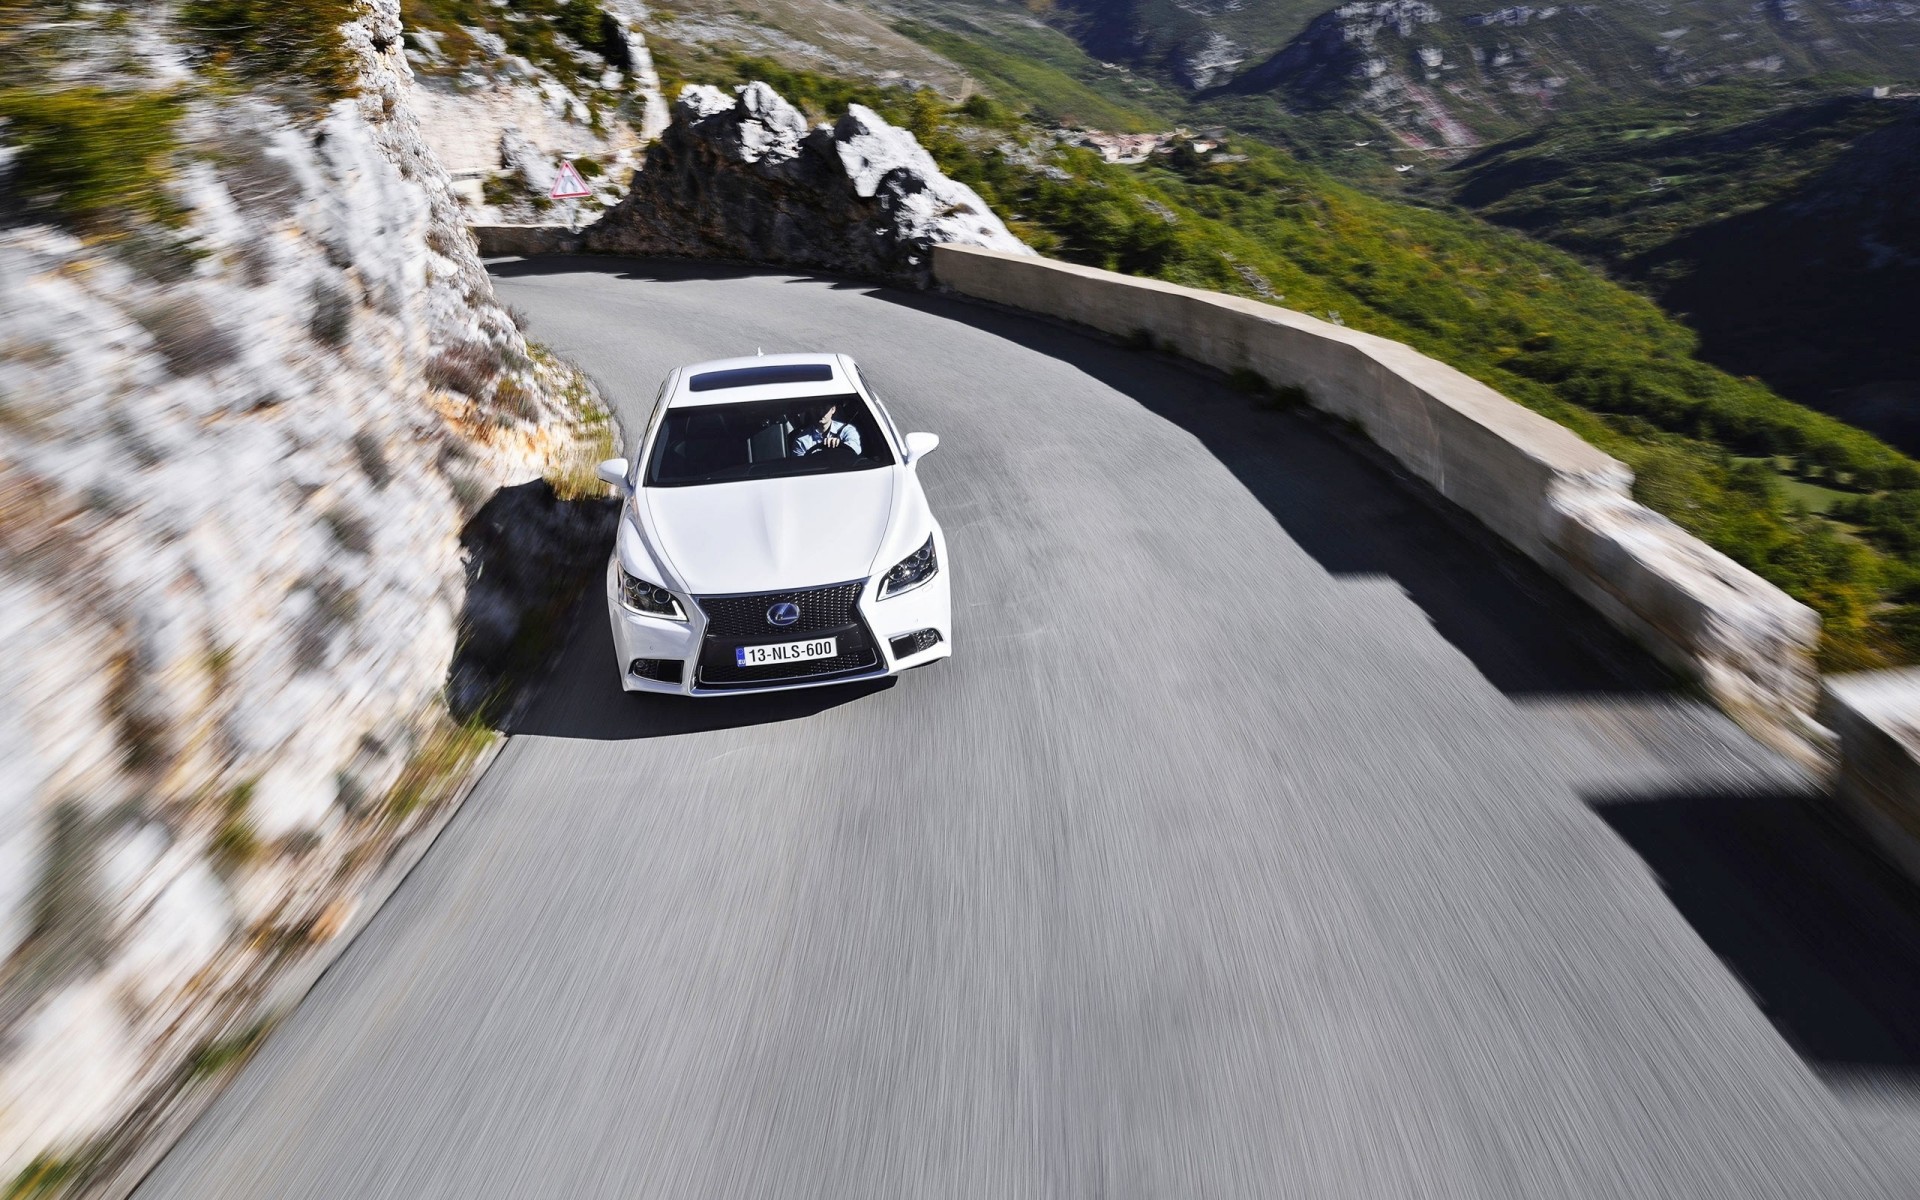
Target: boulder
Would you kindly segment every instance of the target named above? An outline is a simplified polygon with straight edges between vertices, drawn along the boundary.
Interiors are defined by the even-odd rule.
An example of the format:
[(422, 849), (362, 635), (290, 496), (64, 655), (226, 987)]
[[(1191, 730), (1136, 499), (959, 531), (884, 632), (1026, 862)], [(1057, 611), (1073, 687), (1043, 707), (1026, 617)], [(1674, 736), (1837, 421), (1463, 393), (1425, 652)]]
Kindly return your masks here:
[(910, 131), (893, 126), (867, 106), (855, 104), (837, 122), (810, 127), (803, 114), (765, 83), (753, 82), (726, 93), (704, 84), (686, 87), (674, 105), (672, 122), (651, 150), (626, 199), (583, 235), (586, 248), (597, 252), (647, 256), (705, 257), (780, 264), (917, 284), (928, 279), (931, 245), (953, 243), (1031, 254), (973, 189), (946, 176)]

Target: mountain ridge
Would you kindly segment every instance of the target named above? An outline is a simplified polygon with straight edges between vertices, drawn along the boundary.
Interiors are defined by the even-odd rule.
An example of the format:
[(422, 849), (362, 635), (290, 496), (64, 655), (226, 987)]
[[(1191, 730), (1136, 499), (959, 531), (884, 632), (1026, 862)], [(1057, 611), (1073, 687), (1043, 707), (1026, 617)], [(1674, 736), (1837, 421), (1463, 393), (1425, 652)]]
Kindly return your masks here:
[(1795, 78), (1838, 71), (1896, 80), (1920, 74), (1920, 6), (1893, 0), (1697, 0), (1666, 4), (1488, 6), (1473, 0), (1362, 0), (1330, 7), (1318, 0), (1213, 8), (1164, 0), (1067, 0), (1061, 24), (1091, 53), (1162, 73), (1195, 93), (1269, 96), (1294, 115), (1334, 107), (1364, 112), (1414, 149), (1459, 149), (1493, 137), (1509, 137), (1554, 111), (1736, 78)]

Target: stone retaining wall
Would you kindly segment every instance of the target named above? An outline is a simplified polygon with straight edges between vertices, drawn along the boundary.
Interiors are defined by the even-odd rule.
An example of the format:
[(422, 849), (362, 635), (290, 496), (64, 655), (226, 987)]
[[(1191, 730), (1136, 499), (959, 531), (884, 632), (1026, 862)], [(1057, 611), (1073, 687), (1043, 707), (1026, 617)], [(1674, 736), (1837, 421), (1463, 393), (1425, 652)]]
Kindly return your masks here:
[(1251, 369), (1274, 385), (1302, 387), (1314, 406), (1353, 422), (1403, 466), (1541, 565), (1667, 663), (1696, 679), (1719, 704), (1762, 740), (1809, 763), (1818, 759), (1824, 738), (1811, 718), (1820, 693), (1813, 656), (1820, 630), (1818, 614), (1631, 498), (1632, 471), (1565, 429), (1452, 368), (1400, 344), (1269, 304), (1045, 259), (943, 244), (934, 248), (933, 276), (939, 286), (976, 298), (1059, 318), (1122, 337), (1149, 335), (1161, 347), (1221, 370)]
[(480, 255), (485, 258), (500, 257), (525, 257), (543, 255), (578, 253), (582, 247), (582, 235), (562, 225), (475, 225), (469, 227), (476, 240)]

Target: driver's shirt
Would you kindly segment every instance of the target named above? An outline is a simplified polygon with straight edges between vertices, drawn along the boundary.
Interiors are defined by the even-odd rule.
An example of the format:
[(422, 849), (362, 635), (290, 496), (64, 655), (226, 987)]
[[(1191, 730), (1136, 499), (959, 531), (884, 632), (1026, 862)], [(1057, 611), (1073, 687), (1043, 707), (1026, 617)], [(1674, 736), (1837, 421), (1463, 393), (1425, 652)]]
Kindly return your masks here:
[(862, 453), (860, 434), (855, 426), (842, 422), (831, 422), (824, 431), (818, 424), (809, 426), (791, 439), (791, 457), (804, 456), (823, 443), (829, 435), (836, 437), (857, 456)]

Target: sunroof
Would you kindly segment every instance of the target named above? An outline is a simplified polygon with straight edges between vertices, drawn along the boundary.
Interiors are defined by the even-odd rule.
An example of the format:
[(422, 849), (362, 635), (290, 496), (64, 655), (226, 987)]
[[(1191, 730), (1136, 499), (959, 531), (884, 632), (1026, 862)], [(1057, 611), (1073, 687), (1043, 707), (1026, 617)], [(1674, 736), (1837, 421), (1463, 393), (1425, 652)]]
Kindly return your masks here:
[(692, 376), (689, 386), (689, 391), (700, 392), (730, 388), (774, 384), (824, 382), (833, 378), (832, 365), (821, 363), (802, 363), (798, 364), (774, 364), (707, 372)]

